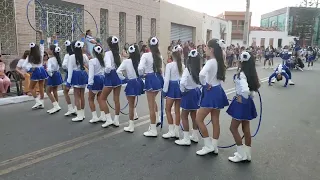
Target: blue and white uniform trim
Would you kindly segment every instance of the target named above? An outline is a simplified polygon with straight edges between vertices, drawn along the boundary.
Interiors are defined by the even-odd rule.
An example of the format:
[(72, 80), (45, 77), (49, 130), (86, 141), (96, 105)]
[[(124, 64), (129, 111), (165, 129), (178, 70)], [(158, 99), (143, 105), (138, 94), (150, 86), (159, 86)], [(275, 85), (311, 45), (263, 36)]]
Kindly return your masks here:
[(268, 83), (271, 84), (272, 77), (273, 78), (274, 78), (278, 75), (276, 74), (282, 73), (280, 74), (286, 78), (285, 86), (284, 84), (285, 88), (286, 87), (289, 81), (292, 78), (291, 73), (288, 67), (285, 65), (279, 64), (281, 65), (278, 65), (274, 72), (269, 78), (269, 79)]

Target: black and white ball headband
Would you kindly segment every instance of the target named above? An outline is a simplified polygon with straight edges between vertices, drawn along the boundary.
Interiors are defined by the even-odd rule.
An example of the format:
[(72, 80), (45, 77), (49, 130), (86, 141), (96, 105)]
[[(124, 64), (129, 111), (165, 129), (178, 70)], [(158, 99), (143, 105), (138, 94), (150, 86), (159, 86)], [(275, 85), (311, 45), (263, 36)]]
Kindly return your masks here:
[(95, 52), (99, 54), (101, 53), (103, 49), (102, 48), (101, 46), (95, 46), (94, 49)]
[(134, 45), (131, 45), (128, 49), (129, 54), (130, 53), (134, 53), (136, 49), (135, 49)]
[(116, 36), (112, 36), (111, 42), (112, 44), (116, 44), (120, 41), (119, 40)]
[(32, 42), (32, 43), (29, 44), (30, 49), (31, 48), (34, 48), (36, 44)]
[(249, 61), (249, 60), (251, 57), (250, 53), (246, 52), (242, 52), (244, 53), (241, 53), (240, 58), (240, 62)]
[(172, 52), (177, 52), (183, 49), (182, 48), (180, 45), (177, 45), (172, 48)]
[(191, 50), (188, 55), (189, 57), (193, 57), (194, 58), (198, 56), (198, 54), (197, 50)]
[(65, 46), (67, 47), (71, 45), (71, 42), (68, 40), (65, 41)]
[(222, 38), (221, 40), (217, 40), (217, 42), (222, 49), (224, 49), (226, 46), (225, 42)]
[(76, 41), (75, 46), (75, 48), (83, 48), (84, 46), (84, 42), (78, 41)]
[(59, 53), (61, 50), (61, 48), (57, 46), (55, 48), (55, 53)]
[(158, 44), (158, 39), (155, 37), (153, 37), (151, 38), (149, 44), (150, 42), (150, 45), (154, 46)]

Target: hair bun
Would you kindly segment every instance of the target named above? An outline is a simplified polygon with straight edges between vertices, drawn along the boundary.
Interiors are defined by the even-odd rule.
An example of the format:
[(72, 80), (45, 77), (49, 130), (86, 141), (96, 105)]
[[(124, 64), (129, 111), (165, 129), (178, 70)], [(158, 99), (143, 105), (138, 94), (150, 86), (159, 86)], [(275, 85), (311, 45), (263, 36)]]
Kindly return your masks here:
[(134, 53), (135, 52), (135, 48), (134, 45), (131, 45), (128, 49), (129, 53)]

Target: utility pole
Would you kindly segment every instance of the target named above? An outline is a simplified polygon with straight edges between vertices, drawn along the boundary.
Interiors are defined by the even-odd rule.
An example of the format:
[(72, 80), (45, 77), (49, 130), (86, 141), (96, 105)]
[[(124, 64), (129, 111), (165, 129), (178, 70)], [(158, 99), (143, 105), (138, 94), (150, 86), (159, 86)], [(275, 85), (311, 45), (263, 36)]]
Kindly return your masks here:
[(244, 25), (243, 38), (243, 45), (246, 47), (248, 47), (249, 29), (250, 13), (250, 0), (246, 0), (246, 8), (245, 21)]

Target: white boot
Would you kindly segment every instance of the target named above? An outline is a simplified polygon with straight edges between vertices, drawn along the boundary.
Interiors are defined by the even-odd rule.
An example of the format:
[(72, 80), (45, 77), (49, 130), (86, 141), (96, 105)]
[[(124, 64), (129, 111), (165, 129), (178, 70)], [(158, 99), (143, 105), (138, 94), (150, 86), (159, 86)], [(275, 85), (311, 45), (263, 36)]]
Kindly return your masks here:
[(246, 151), (245, 150), (245, 146), (241, 145), (242, 146), (237, 146), (237, 152), (233, 154), (235, 155), (232, 157), (227, 158), (232, 162), (238, 163), (236, 162), (246, 161), (247, 159)]
[(161, 122), (161, 113), (157, 112), (156, 111), (157, 116), (156, 114), (156, 124)]
[(134, 120), (138, 120), (139, 118), (138, 114), (136, 110), (136, 107), (134, 110)]
[(191, 143), (189, 131), (184, 131), (183, 134), (183, 139), (179, 140), (177, 140), (174, 142), (178, 145), (184, 146), (188, 146), (192, 144)]
[(39, 97), (35, 97), (37, 98), (34, 98), (35, 102), (35, 105), (31, 108), (34, 109), (40, 109), (41, 107), (40, 108), (41, 104), (43, 108), (43, 105), (40, 100)]
[(295, 84), (290, 78), (288, 81), (289, 85), (295, 85)]
[(84, 120), (85, 118), (85, 110), (83, 109), (80, 110), (84, 113), (82, 113), (83, 117)]
[(157, 137), (158, 133), (156, 128), (156, 124), (150, 124), (149, 130), (146, 132), (144, 132), (144, 136), (149, 137)]
[(111, 113), (105, 115), (106, 118), (106, 122), (101, 126), (104, 128), (105, 128), (113, 124), (113, 121), (110, 114)]
[(215, 150), (213, 145), (212, 143), (212, 139), (209, 137), (205, 137), (207, 138), (203, 138), (204, 142), (204, 147), (200, 150), (196, 152), (196, 154), (201, 156), (214, 152), (214, 150)]
[(104, 111), (101, 111), (100, 118), (99, 116), (99, 121), (106, 122), (106, 115)]
[(76, 114), (76, 108), (74, 108), (72, 104), (68, 104), (68, 111), (69, 112), (65, 113), (65, 116), (69, 116), (75, 114)]
[(162, 135), (163, 138), (167, 139), (176, 137), (175, 135), (175, 131), (174, 127), (175, 129), (175, 125), (169, 124), (169, 129), (168, 133)]
[(245, 150), (247, 157), (247, 161), (249, 161), (250, 163), (251, 159), (251, 147), (250, 146), (246, 146), (245, 144)]
[(180, 137), (180, 126), (179, 125), (175, 125), (174, 131), (175, 135), (175, 138), (179, 139)]
[(210, 138), (212, 139), (212, 143), (214, 148), (214, 153), (217, 154), (218, 154), (218, 140), (216, 139)]
[(77, 110), (77, 116), (71, 120), (74, 122), (79, 122), (84, 120), (84, 117), (83, 113), (85, 113), (81, 110)]
[(274, 78), (272, 78), (271, 81), (271, 83), (275, 83), (276, 79)]
[(192, 130), (192, 135), (190, 137), (191, 141), (192, 141), (196, 143), (200, 142), (199, 141), (198, 130)]
[(115, 115), (113, 123), (114, 126), (119, 127), (120, 123), (119, 122), (119, 115)]
[(92, 123), (96, 123), (100, 121), (100, 120), (97, 115), (96, 111), (92, 112), (92, 119), (88, 122)]
[(50, 110), (48, 112), (49, 114), (53, 114), (60, 111), (61, 109), (61, 108), (58, 103), (59, 102), (53, 102), (53, 106), (55, 106)]
[(124, 127), (124, 131), (128, 132), (132, 132), (130, 133), (134, 132), (134, 121), (133, 120), (129, 120), (129, 126), (128, 127)]

